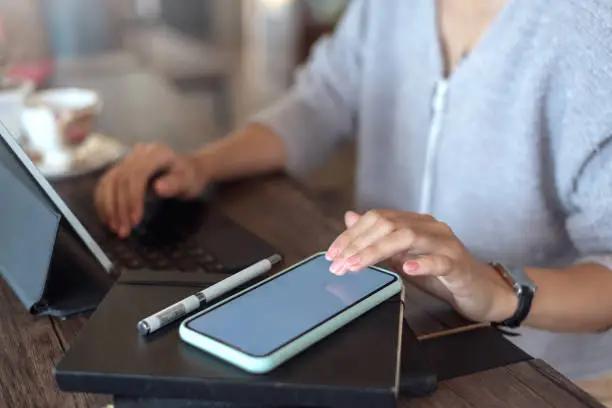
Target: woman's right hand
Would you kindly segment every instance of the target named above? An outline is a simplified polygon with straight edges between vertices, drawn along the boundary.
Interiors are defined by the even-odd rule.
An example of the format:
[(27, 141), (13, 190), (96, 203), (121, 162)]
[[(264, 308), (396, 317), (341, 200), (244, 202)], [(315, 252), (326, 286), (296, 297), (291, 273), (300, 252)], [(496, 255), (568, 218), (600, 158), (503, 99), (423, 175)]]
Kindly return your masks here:
[(195, 156), (178, 154), (166, 145), (156, 143), (136, 145), (131, 152), (120, 162), (106, 172), (100, 180), (96, 188), (94, 200), (98, 214), (104, 223), (121, 238), (127, 237), (135, 226), (142, 220), (145, 195), (151, 178), (157, 174), (162, 173), (154, 182), (152, 187), (157, 195), (163, 198), (176, 197), (186, 199), (195, 198), (203, 189), (210, 179), (202, 165)]

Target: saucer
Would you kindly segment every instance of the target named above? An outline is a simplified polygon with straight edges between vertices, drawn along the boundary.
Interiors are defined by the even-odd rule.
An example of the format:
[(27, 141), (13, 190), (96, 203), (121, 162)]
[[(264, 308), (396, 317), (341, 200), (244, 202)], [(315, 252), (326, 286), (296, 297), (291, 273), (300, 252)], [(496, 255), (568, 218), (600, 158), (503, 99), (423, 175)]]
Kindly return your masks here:
[(34, 152), (26, 148), (30, 156), (42, 174), (47, 178), (51, 180), (57, 180), (87, 174), (101, 169), (121, 159), (127, 153), (128, 148), (116, 139), (103, 134), (94, 132), (88, 136), (86, 140), (80, 144), (72, 147), (67, 147), (58, 152), (54, 152), (52, 160), (45, 156), (45, 152)]

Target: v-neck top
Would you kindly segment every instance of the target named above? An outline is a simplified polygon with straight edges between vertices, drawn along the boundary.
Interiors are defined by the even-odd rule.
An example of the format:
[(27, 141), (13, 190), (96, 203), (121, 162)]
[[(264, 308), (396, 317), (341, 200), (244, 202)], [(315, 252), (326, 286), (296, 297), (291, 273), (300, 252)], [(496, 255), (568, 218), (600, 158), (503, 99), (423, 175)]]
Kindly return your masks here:
[[(339, 142), (354, 137), (358, 144), (356, 200), (359, 209), (386, 208), (428, 212), (448, 224), (467, 247), (482, 260), (496, 260), (510, 266), (560, 266), (588, 259), (612, 268), (612, 142), (612, 8), (609, 0), (509, 0), (464, 62), (445, 80), (434, 0), (353, 0), (334, 34), (318, 42), (307, 64), (298, 71), (294, 85), (275, 105), (251, 118), (274, 129), (285, 141), (289, 172), (302, 176), (322, 162)], [(521, 337), (512, 340), (533, 355), (543, 358), (572, 379), (612, 370), (612, 331), (589, 335), (557, 334), (525, 328)]]

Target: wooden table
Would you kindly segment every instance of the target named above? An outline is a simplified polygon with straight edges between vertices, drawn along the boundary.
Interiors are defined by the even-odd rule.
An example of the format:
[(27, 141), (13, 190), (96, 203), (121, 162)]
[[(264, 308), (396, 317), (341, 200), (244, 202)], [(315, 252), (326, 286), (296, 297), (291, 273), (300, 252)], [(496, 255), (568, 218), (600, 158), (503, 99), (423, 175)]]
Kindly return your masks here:
[[(83, 316), (63, 321), (46, 317), (33, 317), (25, 310), (5, 283), (0, 280), (0, 407), (99, 407), (111, 401), (111, 396), (63, 393), (57, 389), (52, 373), (53, 367), (69, 347), (87, 320)], [(326, 247), (343, 227), (340, 220), (327, 216), (310, 193), (285, 176), (276, 175), (223, 186), (216, 203), (226, 214), (245, 227), (265, 239), (281, 251), (289, 264)], [(409, 400), (401, 397), (398, 407), (458, 407), (505, 406), (520, 407), (553, 406), (572, 407), (601, 406), (541, 360), (528, 360), (440, 381), (438, 391), (429, 397)], [(413, 330), (431, 347), (427, 348), (430, 353), (449, 352), (439, 338), (460, 339), (463, 334), (451, 334), (471, 327), (471, 323), (461, 318), (446, 305), (412, 287), (407, 287), (407, 318)], [(171, 140), (183, 147), (198, 144), (200, 136), (206, 129), (191, 120), (174, 120), (165, 109), (163, 115), (157, 115), (163, 123), (154, 123), (155, 115), (145, 116), (147, 124), (142, 127), (143, 113), (139, 105), (128, 100), (126, 106), (136, 107), (130, 113), (113, 104), (113, 110), (121, 120), (104, 122), (113, 126), (114, 134), (129, 140), (129, 131), (143, 132), (133, 137), (140, 139), (160, 136), (160, 131), (169, 136), (189, 134), (193, 138), (185, 144), (175, 139)], [(131, 72), (120, 76), (121, 80), (132, 81), (133, 95), (151, 95), (154, 86), (161, 90), (160, 82), (145, 75)], [(78, 82), (84, 84), (98, 84), (107, 96), (123, 88), (105, 77), (96, 82), (79, 78)], [(492, 335), (488, 329), (475, 329), (470, 336)], [(469, 361), (470, 353), (482, 353), (483, 350), (470, 350), (468, 346), (464, 351)], [(57, 83), (70, 83), (69, 78), (60, 78)], [(168, 107), (167, 101), (157, 98), (159, 104)], [(152, 105), (147, 111), (158, 112)], [(89, 200), (90, 195), (83, 195), (82, 200)], [(121, 98), (116, 97), (117, 104), (121, 103)], [(146, 98), (148, 104), (154, 99)]]
[[(36, 318), (27, 313), (3, 281), (0, 285), (0, 407), (50, 406), (55, 407), (96, 407), (110, 401), (110, 396), (64, 393), (58, 390), (52, 375), (52, 369), (86, 322), (86, 318), (80, 317), (62, 321), (46, 317)], [(270, 242), (285, 254), (288, 264), (325, 247), (341, 228), (340, 222), (324, 215), (313, 200), (284, 175), (259, 179), (228, 186), (221, 191), (218, 202), (221, 208), (232, 218)], [(398, 407), (426, 407), (511, 406), (515, 407), (560, 406), (565, 407), (600, 406), (593, 400), (541, 360), (531, 360), (441, 381), (437, 392), (430, 397), (409, 400), (404, 398), (400, 399)], [(469, 324), (441, 303), (413, 288), (409, 288), (411, 301), (408, 318), (418, 336), (427, 337), (445, 330), (461, 328)]]

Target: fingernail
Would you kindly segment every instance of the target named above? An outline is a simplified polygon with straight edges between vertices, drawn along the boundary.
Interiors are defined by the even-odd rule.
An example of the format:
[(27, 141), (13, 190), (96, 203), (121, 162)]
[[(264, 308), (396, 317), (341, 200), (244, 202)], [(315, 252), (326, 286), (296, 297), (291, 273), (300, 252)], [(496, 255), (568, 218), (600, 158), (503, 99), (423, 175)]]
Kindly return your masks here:
[(353, 211), (347, 211), (345, 215), (345, 224), (352, 226), (359, 218), (359, 214)]
[(120, 229), (119, 234), (121, 238), (125, 238), (127, 237), (129, 233), (129, 229), (125, 226), (122, 226)]
[(348, 270), (348, 266), (346, 263), (342, 263), (340, 269), (335, 273), (339, 276), (343, 276)]
[(405, 262), (403, 267), (404, 271), (408, 273), (417, 271), (419, 269), (419, 265), (418, 262), (414, 261), (409, 261)]
[(133, 225), (137, 225), (138, 224), (140, 220), (140, 216), (138, 212), (136, 211), (134, 211), (131, 215), (131, 220)]
[(333, 247), (332, 247), (327, 251), (326, 255), (325, 255), (327, 260), (331, 261), (338, 255), (339, 251), (337, 248)]
[(343, 264), (343, 263), (338, 261), (334, 261), (331, 265), (330, 267), (330, 271), (335, 274), (338, 274), (342, 268)]

